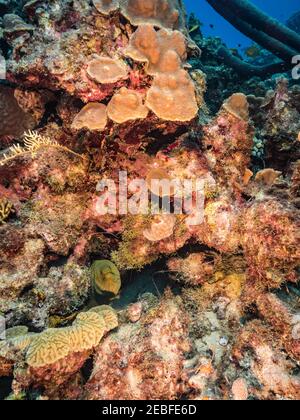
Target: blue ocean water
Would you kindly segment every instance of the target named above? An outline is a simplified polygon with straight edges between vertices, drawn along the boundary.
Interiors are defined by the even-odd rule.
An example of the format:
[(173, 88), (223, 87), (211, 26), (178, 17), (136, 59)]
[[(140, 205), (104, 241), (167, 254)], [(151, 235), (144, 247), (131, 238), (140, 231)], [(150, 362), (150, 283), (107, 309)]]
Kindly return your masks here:
[[(237, 48), (241, 45), (242, 48), (246, 47), (252, 44), (252, 42), (238, 31), (219, 15), (214, 10), (205, 0), (185, 0), (185, 3), (188, 13), (194, 12), (203, 24), (202, 31), (205, 36), (218, 36), (231, 48)], [(300, 4), (299, 0), (252, 0), (253, 4), (260, 8), (271, 16), (282, 22), (286, 22), (289, 17), (294, 13), (300, 10)]]

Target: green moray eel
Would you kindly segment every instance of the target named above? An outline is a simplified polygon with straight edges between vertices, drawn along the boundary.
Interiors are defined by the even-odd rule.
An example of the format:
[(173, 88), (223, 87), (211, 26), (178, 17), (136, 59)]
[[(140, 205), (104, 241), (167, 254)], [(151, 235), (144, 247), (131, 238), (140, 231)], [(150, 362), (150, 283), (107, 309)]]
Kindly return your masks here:
[(97, 295), (110, 294), (116, 296), (118, 295), (121, 287), (121, 278), (120, 273), (116, 266), (111, 261), (105, 260), (99, 260), (94, 262), (91, 268), (91, 273), (94, 289)]

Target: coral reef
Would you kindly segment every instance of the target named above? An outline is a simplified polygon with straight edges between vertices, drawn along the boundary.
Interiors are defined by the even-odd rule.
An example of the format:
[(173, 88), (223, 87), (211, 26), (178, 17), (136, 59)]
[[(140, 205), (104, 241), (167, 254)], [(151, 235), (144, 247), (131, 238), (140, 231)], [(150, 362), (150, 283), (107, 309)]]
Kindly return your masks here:
[[(200, 22), (192, 15), (187, 24), (182, 1), (176, 0), (59, 0), (0, 3), (0, 46), (7, 63), (7, 80), (0, 83), (0, 320), (7, 324), (3, 336), (0, 330), (0, 377), (11, 381), (6, 399), (169, 400), (299, 400), (300, 327), (299, 282), (300, 89), (285, 77), (267, 79), (266, 74), (283, 68), (298, 46), (299, 35), (270, 20), (272, 31), (262, 27), (262, 14), (241, 0), (233, 0), (239, 12), (238, 25), (261, 39), (261, 45), (278, 55), (280, 63), (264, 52), (258, 61), (240, 58), (238, 52), (223, 60), (227, 52), (220, 39), (202, 37)], [(230, 20), (233, 13), (225, 0), (208, 0)]]
[[(102, 343), (96, 356), (94, 369), (90, 379), (86, 385), (85, 398), (93, 400), (102, 399), (114, 400), (119, 399), (174, 399), (180, 396), (180, 383), (184, 352), (189, 351), (189, 343), (187, 333), (187, 320), (180, 303), (171, 299), (165, 299), (137, 324), (125, 325), (114, 334), (110, 336)], [(155, 378), (155, 386), (153, 386), (153, 378)], [(123, 366), (125, 359), (127, 364)], [(118, 366), (116, 370), (113, 366)]]
[(25, 367), (15, 365), (15, 378), (18, 387), (26, 387), (30, 386), (39, 387), (44, 386), (49, 396), (56, 391), (62, 385), (79, 370), (92, 352), (99, 343), (103, 336), (118, 325), (117, 319), (112, 309), (105, 307), (91, 312), (87, 312), (78, 314), (72, 326), (58, 329), (49, 329), (33, 337), (26, 346), (25, 361)]

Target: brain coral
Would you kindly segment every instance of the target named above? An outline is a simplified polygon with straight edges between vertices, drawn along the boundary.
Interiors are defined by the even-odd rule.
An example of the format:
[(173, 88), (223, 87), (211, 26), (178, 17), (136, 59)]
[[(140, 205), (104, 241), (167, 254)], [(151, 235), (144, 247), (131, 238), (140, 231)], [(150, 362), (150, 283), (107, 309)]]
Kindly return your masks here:
[(3, 356), (3, 351), (5, 352), (6, 349), (11, 348), (15, 350), (21, 351), (26, 349), (32, 342), (36, 335), (35, 333), (29, 333), (27, 327), (22, 326), (15, 327), (5, 330), (5, 340), (0, 342), (0, 350), (2, 358)]
[(83, 129), (81, 128), (86, 128), (92, 131), (97, 130), (101, 131), (105, 129), (107, 122), (107, 108), (104, 104), (96, 103), (89, 103), (83, 108), (75, 118), (72, 124), (72, 128), (78, 130)]
[(19, 336), (23, 336), (27, 334), (28, 332), (28, 327), (26, 326), (15, 326), (17, 327), (13, 327), (7, 330), (6, 331), (5, 333), (6, 339), (11, 339)]
[(121, 277), (119, 271), (115, 265), (111, 262), (107, 260), (100, 260), (94, 262), (91, 268), (91, 273), (95, 290), (99, 294), (107, 293), (111, 293), (116, 296), (119, 292), (121, 287)]
[(29, 347), (35, 336), (35, 333), (28, 333), (28, 328), (23, 326), (7, 329), (5, 332), (5, 340), (0, 340), (0, 377), (5, 377), (12, 376), (14, 364), (21, 359), (22, 353), (25, 349)]
[(100, 307), (87, 312), (79, 313), (72, 326), (59, 329), (49, 329), (38, 335), (32, 342), (27, 352), (26, 361), (29, 366), (36, 369), (52, 365), (68, 357), (73, 354), (77, 354), (89, 352), (98, 345), (104, 334), (118, 326), (118, 320), (114, 310), (108, 307)]
[(115, 83), (120, 80), (126, 78), (128, 72), (126, 67), (123, 62), (115, 58), (114, 59), (109, 57), (99, 56), (90, 61), (88, 64), (87, 72), (90, 78), (99, 83), (104, 84), (110, 84)]
[(186, 59), (186, 44), (185, 39), (182, 33), (178, 31), (171, 31), (163, 29), (157, 32), (152, 25), (141, 25), (132, 36), (130, 40), (130, 43), (126, 50), (126, 55), (134, 60), (147, 63), (147, 67), (146, 70), (149, 75), (155, 75), (168, 72), (169, 73), (176, 72), (181, 66), (181, 62)]
[(170, 75), (164, 74), (155, 77), (152, 87), (148, 90), (146, 101), (146, 106), (154, 112), (160, 119), (171, 121), (189, 121), (196, 117), (198, 111), (198, 107), (196, 98), (194, 85), (190, 77), (186, 71), (180, 68), (176, 73)]
[(102, 305), (102, 306), (92, 308), (89, 312), (94, 312), (104, 318), (106, 332), (113, 330), (118, 327), (118, 318), (117, 314), (110, 306), (106, 305)]
[(53, 364), (59, 360), (65, 358), (69, 353), (70, 349), (68, 337), (64, 330), (48, 329), (37, 337), (30, 346), (27, 353), (26, 360), (29, 366), (35, 367), (39, 367)]
[(147, 107), (143, 105), (143, 95), (135, 91), (126, 89), (125, 87), (118, 92), (114, 95), (109, 104), (107, 109), (109, 118), (115, 122), (120, 124), (130, 120), (143, 119), (147, 117), (149, 111)]

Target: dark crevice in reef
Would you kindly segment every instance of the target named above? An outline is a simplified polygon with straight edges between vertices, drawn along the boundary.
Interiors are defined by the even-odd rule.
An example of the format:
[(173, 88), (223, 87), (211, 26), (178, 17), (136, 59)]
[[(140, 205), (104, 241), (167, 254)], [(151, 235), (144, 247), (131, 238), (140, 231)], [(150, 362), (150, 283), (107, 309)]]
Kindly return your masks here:
[(111, 299), (104, 296), (93, 296), (92, 300), (89, 302), (88, 307), (93, 307), (98, 305), (109, 304), (117, 310), (124, 309), (129, 305), (138, 301), (145, 293), (152, 294), (158, 298), (161, 298), (166, 290), (169, 289), (176, 295), (180, 294), (182, 286), (169, 277), (169, 271), (163, 259), (153, 264), (148, 266), (139, 271), (132, 270), (127, 272), (122, 278), (122, 289), (119, 297), (115, 299)]
[(182, 126), (182, 127), (179, 126), (176, 130), (176, 131), (171, 134), (162, 134), (160, 130), (152, 131), (149, 132), (148, 137), (151, 141), (150, 145), (146, 148), (146, 153), (150, 155), (151, 156), (155, 156), (158, 152), (160, 150), (165, 147), (166, 148), (173, 143), (177, 139), (188, 132), (186, 130), (186, 127)]
[(4, 400), (6, 398), (11, 394), (12, 390), (12, 386), (13, 378), (5, 377), (4, 378), (0, 378), (0, 400)]
[(84, 382), (86, 383), (90, 378), (92, 374), (93, 368), (93, 362), (94, 362), (92, 357), (90, 357), (85, 363), (82, 368), (81, 371), (83, 379)]

